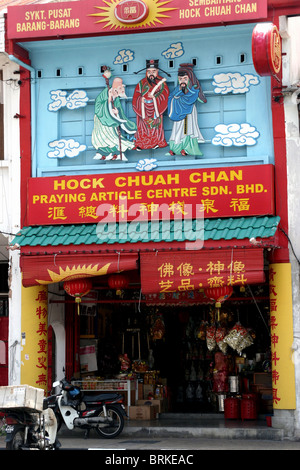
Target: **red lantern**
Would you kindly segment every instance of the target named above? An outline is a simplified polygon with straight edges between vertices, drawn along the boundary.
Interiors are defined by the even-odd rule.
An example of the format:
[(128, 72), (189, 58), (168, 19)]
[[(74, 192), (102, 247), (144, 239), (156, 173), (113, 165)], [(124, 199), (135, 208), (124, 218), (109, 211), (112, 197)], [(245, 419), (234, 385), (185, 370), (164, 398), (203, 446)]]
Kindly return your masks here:
[(122, 290), (127, 288), (129, 284), (129, 281), (128, 277), (124, 274), (120, 273), (117, 273), (110, 275), (108, 279), (108, 284), (111, 289), (116, 289), (116, 293), (117, 295), (121, 295)]
[(206, 288), (205, 291), (205, 295), (216, 302), (215, 307), (216, 305), (216, 309), (221, 307), (221, 303), (228, 299), (232, 294), (233, 290), (232, 286), (221, 286), (223, 287)]
[(63, 286), (65, 291), (70, 295), (70, 296), (75, 297), (75, 301), (78, 305), (78, 315), (79, 313), (79, 305), (83, 296), (89, 293), (92, 288), (92, 283), (90, 280), (86, 279), (73, 279), (75, 280), (71, 280), (64, 282)]

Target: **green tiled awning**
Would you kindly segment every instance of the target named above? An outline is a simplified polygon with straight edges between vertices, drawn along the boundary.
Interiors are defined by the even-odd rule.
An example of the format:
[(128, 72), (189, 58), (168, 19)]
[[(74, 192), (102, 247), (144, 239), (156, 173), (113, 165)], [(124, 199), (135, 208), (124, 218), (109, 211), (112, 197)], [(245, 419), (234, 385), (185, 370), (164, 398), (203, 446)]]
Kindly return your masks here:
[[(47, 226), (34, 226), (24, 227), (14, 239), (11, 244), (18, 244), (22, 247), (29, 246), (38, 246), (42, 247), (64, 245), (96, 245), (123, 243), (150, 242), (160, 242), (193, 241), (199, 237), (199, 227), (196, 220), (184, 220), (180, 221), (171, 221), (133, 222), (114, 224), (51, 225)], [(279, 216), (267, 216), (263, 217), (228, 218), (224, 219), (205, 219), (201, 239), (207, 240), (241, 240), (253, 238), (270, 238), (274, 236), (280, 220)]]

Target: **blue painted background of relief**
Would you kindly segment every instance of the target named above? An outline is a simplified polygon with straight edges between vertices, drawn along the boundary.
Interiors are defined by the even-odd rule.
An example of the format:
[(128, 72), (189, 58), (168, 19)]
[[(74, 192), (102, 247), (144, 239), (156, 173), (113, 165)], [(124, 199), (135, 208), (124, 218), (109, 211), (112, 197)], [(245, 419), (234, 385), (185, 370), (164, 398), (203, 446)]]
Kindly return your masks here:
[[(207, 28), (177, 31), (57, 41), (26, 43), (33, 66), (38, 74), (34, 85), (37, 105), (36, 120), (37, 124), (36, 141), (36, 165), (33, 169), (33, 176), (53, 176), (61, 174), (78, 174), (129, 171), (140, 171), (146, 164), (146, 169), (161, 169), (224, 166), (273, 163), (273, 151), (270, 88), (269, 78), (258, 77), (252, 64), (251, 41), (253, 25), (237, 25), (229, 27)], [(203, 156), (170, 156), (168, 147), (154, 150), (126, 151), (127, 163), (95, 160), (96, 152), (92, 145), (91, 138), (93, 129), (95, 99), (106, 86), (100, 71), (102, 65), (109, 65), (113, 70), (113, 77), (122, 77), (126, 90), (127, 99), (122, 100), (122, 105), (127, 118), (135, 122), (136, 116), (132, 108), (132, 98), (136, 85), (145, 75), (145, 71), (136, 72), (145, 68), (146, 59), (159, 59), (160, 75), (167, 78), (167, 83), (171, 93), (177, 84), (177, 71), (181, 63), (194, 63), (194, 71), (201, 84), (208, 103), (197, 103), (198, 124), (205, 141), (200, 146)], [(173, 123), (164, 112), (164, 128), (166, 140), (170, 137)]]

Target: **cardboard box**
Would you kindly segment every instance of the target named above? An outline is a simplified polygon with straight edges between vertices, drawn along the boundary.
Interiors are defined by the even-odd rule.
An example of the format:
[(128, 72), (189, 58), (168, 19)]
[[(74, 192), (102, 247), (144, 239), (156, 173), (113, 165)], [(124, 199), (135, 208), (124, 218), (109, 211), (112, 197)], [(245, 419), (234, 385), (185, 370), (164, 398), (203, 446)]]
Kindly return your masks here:
[[(118, 390), (118, 393), (123, 396), (123, 403), (124, 405), (128, 405), (128, 393), (121, 390)], [(136, 399), (136, 394), (135, 390), (131, 390), (131, 402), (129, 402), (133, 405), (135, 405)]]
[(267, 400), (272, 400), (273, 398), (273, 389), (271, 388), (261, 388), (260, 390), (261, 398)]
[(143, 399), (143, 389), (144, 385), (142, 383), (138, 383), (138, 399)]
[(144, 405), (148, 405), (148, 407), (150, 402), (153, 407), (153, 405), (158, 407), (158, 413), (163, 413), (168, 411), (168, 400), (166, 399), (155, 399), (151, 400), (137, 400), (137, 405), (139, 406)]
[(0, 387), (0, 408), (4, 409), (19, 408), (24, 408), (38, 411), (42, 411), (43, 409), (44, 390), (32, 387), (28, 385), (19, 385), (17, 386), (6, 386)]
[(154, 386), (152, 383), (151, 385), (145, 384), (147, 385), (143, 385), (143, 398), (147, 400), (148, 398), (149, 393), (152, 393), (150, 394), (154, 395)]
[(142, 420), (156, 419), (156, 418), (158, 414), (158, 407), (153, 405), (141, 405), (139, 406), (130, 406), (129, 411), (129, 416), (131, 419)]
[(264, 388), (267, 388), (272, 387), (272, 377), (271, 373), (255, 373), (254, 376), (254, 384), (257, 385), (263, 385)]

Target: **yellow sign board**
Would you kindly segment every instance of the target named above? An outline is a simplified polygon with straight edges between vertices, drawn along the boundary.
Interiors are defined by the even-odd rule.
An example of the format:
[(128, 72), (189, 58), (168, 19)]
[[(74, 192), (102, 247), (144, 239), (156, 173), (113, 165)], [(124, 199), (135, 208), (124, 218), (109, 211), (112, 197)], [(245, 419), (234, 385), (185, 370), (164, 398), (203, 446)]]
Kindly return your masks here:
[(48, 383), (48, 295), (47, 286), (37, 286), (26, 288), (22, 287), (22, 319), (21, 323), (22, 333), (22, 349), (21, 358), (22, 362), (21, 375), (21, 383), (30, 385), (34, 387), (44, 389), (47, 393)]
[(270, 265), (269, 276), (270, 300), (270, 331), (271, 337), (272, 371), (273, 409), (296, 409), (295, 380), (295, 375), (294, 360), (292, 352), (293, 338), (293, 321), (292, 298), (291, 275), (291, 265), (288, 263), (278, 263)]

